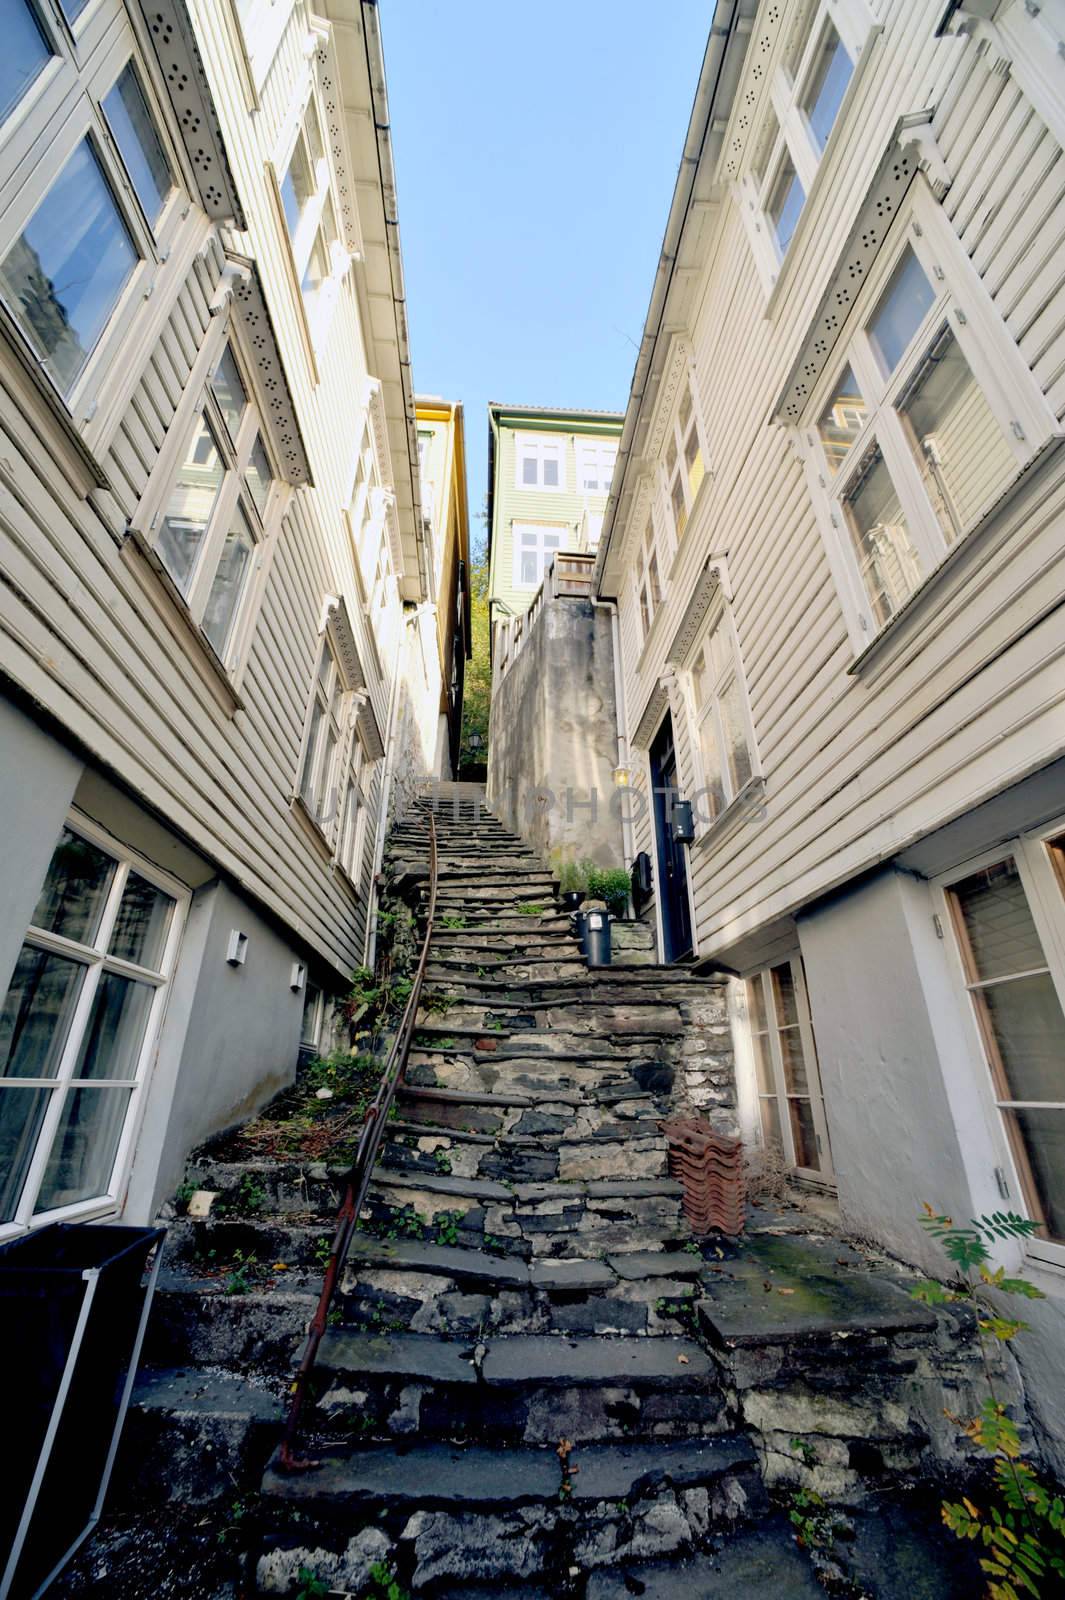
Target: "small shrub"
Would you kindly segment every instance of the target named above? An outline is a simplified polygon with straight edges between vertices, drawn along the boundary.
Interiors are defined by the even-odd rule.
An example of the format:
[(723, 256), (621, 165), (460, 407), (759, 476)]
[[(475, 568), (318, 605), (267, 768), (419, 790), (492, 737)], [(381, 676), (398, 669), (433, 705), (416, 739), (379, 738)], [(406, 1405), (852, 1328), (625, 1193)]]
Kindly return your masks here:
[(620, 917), (627, 911), (630, 890), (630, 875), (624, 868), (602, 868), (591, 866), (587, 875), (587, 889), (590, 898), (602, 900), (613, 915)]

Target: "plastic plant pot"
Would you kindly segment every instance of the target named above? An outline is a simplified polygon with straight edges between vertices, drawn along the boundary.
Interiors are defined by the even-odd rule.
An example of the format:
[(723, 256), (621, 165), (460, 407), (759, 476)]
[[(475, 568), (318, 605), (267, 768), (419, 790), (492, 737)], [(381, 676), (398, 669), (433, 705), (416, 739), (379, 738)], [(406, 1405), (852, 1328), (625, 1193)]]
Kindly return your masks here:
[(581, 890), (562, 891), (560, 898), (563, 906), (567, 912), (574, 913), (578, 911), (585, 898), (585, 892)]

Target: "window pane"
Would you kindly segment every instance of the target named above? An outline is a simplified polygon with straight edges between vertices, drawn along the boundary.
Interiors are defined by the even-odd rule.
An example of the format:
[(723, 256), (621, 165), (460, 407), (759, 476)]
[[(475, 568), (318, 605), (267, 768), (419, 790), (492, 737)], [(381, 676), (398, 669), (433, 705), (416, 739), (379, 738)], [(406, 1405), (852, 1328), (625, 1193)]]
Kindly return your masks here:
[(818, 423), (818, 429), (830, 471), (837, 471), (865, 422), (868, 411), (852, 369), (848, 366)]
[(971, 875), (953, 886), (951, 892), (961, 912), (968, 940), (968, 975), (971, 980), (983, 980), (1046, 968), (1047, 963), (1015, 861), (1008, 858)]
[(782, 1057), (785, 1085), (788, 1092), (801, 1095), (809, 1095), (809, 1086), (807, 1070), (800, 1029), (797, 1025), (780, 1029), (779, 1038)]
[(98, 984), (74, 1073), (75, 1078), (85, 1080), (134, 1078), (155, 989), (151, 985), (110, 972), (103, 972)]
[(5, 34), (5, 50), (0, 56), (0, 121), (5, 120), (51, 57), (51, 53), (28, 0), (14, 0), (14, 4), (8, 6), (4, 20)]
[(0, 1090), (0, 1222), (7, 1222), (13, 1219), (36, 1147), (40, 1129), (52, 1091), (44, 1088), (21, 1088), (5, 1087)]
[(676, 532), (678, 539), (686, 527), (687, 517), (687, 511), (682, 480), (679, 473), (673, 481), (671, 492), (671, 502)]
[(768, 1040), (768, 1036), (763, 1033), (754, 1033), (752, 1037), (753, 1053), (757, 1086), (760, 1094), (775, 1094), (775, 1089)]
[(269, 458), (260, 436), (256, 436), (250, 455), (246, 475), (249, 488), (255, 505), (261, 516), (265, 516), (265, 511), (273, 481)]
[(330, 819), (334, 813), (334, 773), (338, 742), (333, 727), (327, 723), (325, 733), (325, 748), (316, 783), (313, 807), (316, 818), (321, 822)]
[(693, 421), (685, 442), (684, 453), (687, 472), (690, 499), (693, 503), (704, 476), (704, 469), (697, 428)]
[(823, 150), (833, 126), (853, 71), (853, 64), (834, 28), (829, 24), (825, 31), (803, 105), (814, 140), (819, 150)]
[(316, 165), (324, 156), (324, 149), (320, 125), (315, 104), (312, 98), (308, 103), (305, 127), (312, 162)]
[(102, 1087), (98, 1088), (76, 1088), (69, 1091), (35, 1208), (35, 1214), (107, 1194), (132, 1090)]
[(227, 534), (212, 584), (202, 622), (204, 632), (220, 657), (225, 656), (232, 628), (251, 567), (254, 550), (254, 541), (242, 513), (238, 510), (237, 521)]
[(543, 482), (545, 486), (559, 486), (559, 460), (546, 456), (543, 462)]
[(101, 104), (132, 183), (149, 222), (156, 223), (172, 187), (171, 172), (132, 63), (128, 63)]
[(727, 747), (727, 755), (733, 796), (741, 790), (752, 775), (752, 767), (738, 682), (734, 677), (721, 696), (721, 713)]
[(323, 735), (325, 716), (324, 708), (316, 695), (312, 700), (309, 731), (300, 790), (301, 796), (308, 805), (312, 805), (314, 772), (319, 744)]
[(50, 863), (47, 876), (31, 920), (33, 926), (82, 943), (91, 944), (95, 937), (115, 867), (115, 861), (103, 851), (64, 826)]
[(1065, 1018), (1049, 973), (996, 983), (973, 992), (975, 1002), (983, 1009), (994, 1043), (1004, 1083), (1000, 1097), (1021, 1100), (1056, 1101), (1065, 1105)]
[(110, 954), (143, 967), (159, 971), (175, 902), (172, 898), (133, 870), (129, 870), (109, 947)]
[(301, 290), (308, 307), (312, 306), (328, 276), (329, 270), (327, 257), (321, 231), (317, 230), (301, 282)]
[(1022, 1136), (1029, 1162), (1032, 1181), (1050, 1234), (1060, 1240), (1065, 1239), (1065, 1111), (1039, 1109), (1018, 1111), (1010, 1114)]
[(0, 1015), (0, 1074), (6, 1077), (55, 1078), (86, 970), (83, 964), (27, 945), (22, 947)]
[(816, 1133), (810, 1101), (803, 1098), (791, 1098), (787, 1102), (795, 1153), (795, 1165), (813, 1170), (820, 1170), (821, 1164), (817, 1148)]
[(893, 372), (934, 302), (935, 294), (913, 250), (907, 245), (868, 326), (869, 337), (879, 356), (886, 374)]
[(844, 501), (860, 572), (875, 618), (881, 624), (886, 623), (923, 581), (920, 559), (909, 538), (907, 523), (886, 466), (877, 450), (870, 463)]
[(768, 1096), (760, 1099), (759, 1103), (764, 1141), (766, 1145), (781, 1148), (782, 1144), (778, 1105), (775, 1097)]
[(69, 392), (102, 333), (137, 262), (138, 254), (88, 139), (77, 148), (0, 265), (0, 287), (23, 329), (39, 352), (46, 367), (64, 393)]
[(1012, 452), (950, 329), (942, 332), (899, 409), (909, 423), (912, 443), (931, 499), (948, 543), (964, 532), (995, 495), (1015, 474)]
[(294, 236), (306, 207), (315, 190), (313, 179), (303, 138), (298, 136), (288, 169), (281, 184), (281, 193), (284, 211), (290, 234)]
[(61, 7), (69, 22), (73, 22), (82, 12), (88, 4), (88, 0), (60, 0)]
[(247, 394), (231, 347), (227, 342), (211, 381), (211, 390), (221, 412), (231, 438), (236, 439), (247, 402)]
[(187, 592), (199, 551), (224, 475), (224, 471), (216, 442), (205, 417), (201, 415), (197, 421), (185, 460), (173, 489), (156, 547), (158, 555), (181, 590)]
[(780, 250), (785, 252), (792, 237), (805, 200), (805, 194), (790, 157), (785, 157), (781, 170), (774, 185), (769, 204), (769, 215), (774, 225)]
[(719, 746), (714, 714), (712, 710), (703, 718), (700, 730), (700, 745), (702, 757), (704, 783), (706, 792), (703, 798), (703, 812), (713, 818), (718, 816), (726, 804), (723, 763)]
[(778, 1028), (784, 1028), (798, 1024), (799, 1016), (796, 991), (790, 962), (786, 962), (771, 969), (771, 979), (776, 1017)]
[(522, 462), (522, 484), (536, 485), (538, 481), (537, 460), (533, 455), (526, 455)]
[(656, 553), (652, 552), (648, 565), (648, 582), (654, 608), (657, 609), (661, 602), (662, 597), (657, 558)]

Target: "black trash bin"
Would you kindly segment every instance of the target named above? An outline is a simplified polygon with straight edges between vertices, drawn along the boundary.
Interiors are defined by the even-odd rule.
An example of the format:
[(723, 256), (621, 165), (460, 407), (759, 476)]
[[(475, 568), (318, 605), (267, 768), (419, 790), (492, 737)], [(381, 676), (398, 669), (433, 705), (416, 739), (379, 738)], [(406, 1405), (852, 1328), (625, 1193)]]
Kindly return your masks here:
[(165, 1229), (143, 1227), (55, 1224), (0, 1245), (0, 1359), (5, 1380), (5, 1477), (9, 1487), (0, 1501), (0, 1600), (27, 1600), (42, 1593), (94, 1526), (100, 1514), (137, 1365)]
[(606, 911), (582, 910), (574, 919), (577, 934), (588, 967), (601, 967), (611, 964), (611, 917)]

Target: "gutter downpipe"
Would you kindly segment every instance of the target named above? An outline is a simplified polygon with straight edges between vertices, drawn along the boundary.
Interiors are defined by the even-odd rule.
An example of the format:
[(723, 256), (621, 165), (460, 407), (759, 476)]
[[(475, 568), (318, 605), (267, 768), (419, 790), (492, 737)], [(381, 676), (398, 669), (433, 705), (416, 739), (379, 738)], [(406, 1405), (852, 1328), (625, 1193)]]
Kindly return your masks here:
[(421, 516), (421, 495), (417, 453), (416, 418), (399, 227), (395, 168), (391, 143), (384, 60), (378, 0), (360, 0), (379, 168), (407, 437), (407, 451), (421, 598), (431, 597), (432, 589), (427, 551)]
[[(616, 601), (595, 598), (592, 603), (608, 610), (611, 618), (612, 646), (616, 720), (617, 764), (619, 768), (628, 769), (629, 761), (624, 682), (621, 664), (619, 615)], [(630, 869), (635, 857), (632, 811), (628, 805), (621, 805), (621, 824), (624, 868)]]
[(395, 766), (396, 716), (401, 655), (407, 639), (407, 618), (405, 612), (401, 617), (401, 625), (397, 641), (392, 682), (389, 695), (388, 728), (382, 791), (367, 914), (367, 928), (363, 964), (373, 972), (375, 963), (377, 935), (378, 879), (382, 868), (384, 849), (388, 830), (390, 798)]

